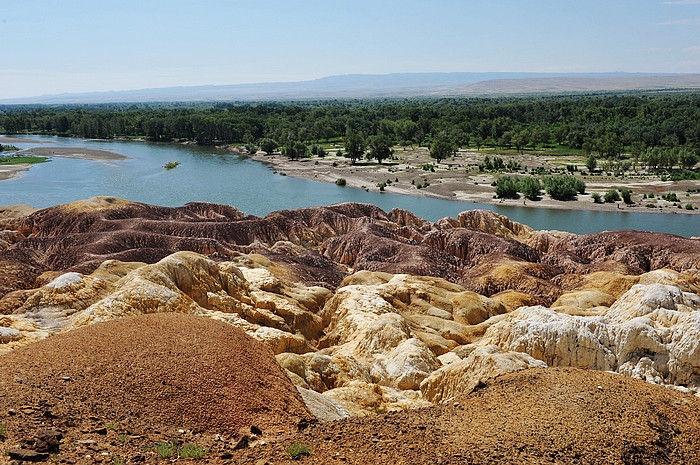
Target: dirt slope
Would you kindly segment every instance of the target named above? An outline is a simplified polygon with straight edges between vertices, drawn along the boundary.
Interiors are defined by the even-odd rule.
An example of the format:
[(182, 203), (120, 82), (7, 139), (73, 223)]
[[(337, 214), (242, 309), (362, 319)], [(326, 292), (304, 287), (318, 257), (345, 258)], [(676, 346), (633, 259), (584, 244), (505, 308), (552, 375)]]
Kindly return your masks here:
[(312, 464), (346, 463), (355, 464), (379, 463), (388, 464), (497, 464), (519, 463), (614, 464), (700, 464), (700, 398), (613, 374), (568, 368), (543, 368), (508, 374), (450, 405), (372, 417), (358, 418), (314, 426), (279, 443), (250, 450), (235, 458), (242, 463), (291, 463), (284, 449), (294, 441), (310, 445), (313, 450), (310, 456), (302, 459), (302, 463)]
[(294, 429), (299, 421), (310, 416), (299, 394), (276, 362), (271, 351), (239, 330), (208, 318), (176, 314), (150, 314), (102, 323), (57, 335), (0, 357), (0, 423), (6, 427), (6, 441), (0, 440), (0, 450), (13, 448), (22, 441), (29, 443), (40, 429), (52, 428), (65, 434), (62, 449), (68, 457), (77, 453), (75, 441), (106, 439), (109, 433), (115, 436), (139, 436), (152, 443), (170, 438), (180, 430), (197, 434), (233, 438), (253, 426), (272, 436)]

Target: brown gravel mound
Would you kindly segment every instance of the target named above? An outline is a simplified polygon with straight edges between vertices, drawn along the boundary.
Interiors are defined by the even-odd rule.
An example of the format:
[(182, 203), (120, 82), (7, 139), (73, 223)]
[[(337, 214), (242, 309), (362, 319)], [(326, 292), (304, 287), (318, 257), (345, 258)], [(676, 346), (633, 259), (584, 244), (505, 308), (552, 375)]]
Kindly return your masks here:
[(237, 463), (292, 463), (285, 450), (293, 442), (308, 444), (313, 451), (301, 461), (307, 464), (347, 463), (352, 464), (380, 463), (385, 464), (601, 464), (700, 464), (700, 398), (610, 373), (567, 368), (528, 369), (500, 377), (488, 385), (458, 400), (457, 404), (315, 425), (280, 442), (244, 452), (235, 457)]
[(208, 318), (177, 314), (149, 314), (100, 323), (58, 335), (0, 357), (0, 424), (4, 424), (8, 443), (32, 437), (39, 428), (55, 428), (66, 433), (78, 435), (109, 428), (131, 435), (168, 435), (181, 429), (198, 434), (208, 433), (236, 437), (242, 429), (260, 428), (265, 436), (287, 432), (310, 415), (297, 391), (279, 366), (270, 350), (238, 329)]

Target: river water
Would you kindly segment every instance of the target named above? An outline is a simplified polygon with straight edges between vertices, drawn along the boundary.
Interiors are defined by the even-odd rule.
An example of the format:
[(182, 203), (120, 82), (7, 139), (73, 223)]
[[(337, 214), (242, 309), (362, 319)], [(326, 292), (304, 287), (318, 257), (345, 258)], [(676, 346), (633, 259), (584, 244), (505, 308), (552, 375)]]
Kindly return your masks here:
[[(687, 237), (700, 235), (700, 216), (681, 213), (671, 214), (555, 210), (541, 208), (511, 207), (373, 192), (283, 176), (274, 173), (265, 165), (225, 150), (207, 147), (120, 141), (104, 141), (26, 136), (26, 142), (12, 144), (22, 148), (36, 147), (39, 140), (60, 146), (107, 150), (126, 155), (130, 159), (113, 161), (94, 161), (54, 157), (50, 162), (34, 165), (18, 179), (0, 181), (0, 205), (27, 204), (41, 208), (101, 195), (115, 196), (135, 201), (164, 206), (179, 206), (192, 201), (203, 201), (233, 205), (248, 214), (263, 216), (271, 211), (352, 201), (375, 204), (386, 211), (396, 208), (406, 209), (423, 218), (434, 221), (447, 216), (456, 217), (461, 211), (475, 209), (493, 210), (536, 229), (553, 229), (578, 233), (592, 233), (606, 230), (631, 229), (673, 233)], [(171, 170), (164, 170), (163, 164), (175, 160), (181, 165)]]

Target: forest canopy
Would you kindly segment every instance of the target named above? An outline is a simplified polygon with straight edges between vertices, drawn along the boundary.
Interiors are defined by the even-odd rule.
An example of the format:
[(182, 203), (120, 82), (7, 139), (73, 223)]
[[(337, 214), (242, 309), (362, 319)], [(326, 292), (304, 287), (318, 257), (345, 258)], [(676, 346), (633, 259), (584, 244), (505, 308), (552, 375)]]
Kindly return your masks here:
[(340, 140), (347, 135), (363, 135), (368, 142), (380, 140), (385, 144), (430, 146), (433, 141), (457, 147), (500, 147), (520, 151), (541, 147), (562, 148), (612, 158), (628, 153), (636, 156), (652, 149), (683, 148), (686, 153), (700, 154), (700, 92), (679, 93), (644, 93), (492, 98), (462, 98), (371, 100), (339, 100), (312, 102), (173, 104), (114, 104), (79, 106), (0, 106), (0, 133), (11, 134), (25, 133), (107, 139), (114, 138), (144, 138), (155, 141), (195, 141), (201, 144), (256, 144), (277, 142), (279, 148), (297, 140), (308, 144)]

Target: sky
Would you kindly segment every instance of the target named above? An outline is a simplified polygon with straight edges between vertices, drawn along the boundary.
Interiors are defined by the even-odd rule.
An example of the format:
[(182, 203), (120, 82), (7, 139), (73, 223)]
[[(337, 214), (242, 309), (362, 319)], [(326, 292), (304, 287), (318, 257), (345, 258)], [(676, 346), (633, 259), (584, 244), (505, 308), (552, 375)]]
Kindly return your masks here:
[(167, 0), (0, 0), (0, 99), (53, 94), (179, 86), (299, 81), (344, 74), (380, 74), (414, 72), (615, 72), (700, 73), (700, 0), (253, 0)]

